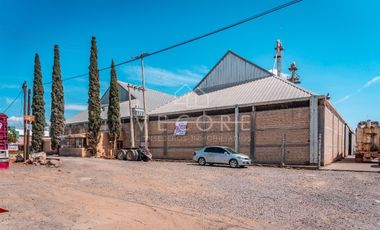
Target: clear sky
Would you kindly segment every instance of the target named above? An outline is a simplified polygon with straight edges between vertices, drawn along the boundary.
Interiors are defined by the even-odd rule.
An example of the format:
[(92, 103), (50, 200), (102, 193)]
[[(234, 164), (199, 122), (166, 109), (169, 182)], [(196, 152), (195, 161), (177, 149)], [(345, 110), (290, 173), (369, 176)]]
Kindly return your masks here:
[[(380, 88), (380, 18), (378, 12), (380, 0), (345, 1), (331, 0), (305, 0), (301, 3), (278, 12), (208, 38), (146, 59), (147, 77), (147, 87), (173, 94), (182, 84), (195, 85), (226, 51), (230, 49), (268, 70), (273, 67), (274, 46), (276, 39), (280, 38), (285, 48), (284, 55), (284, 67), (288, 67), (292, 61), (296, 61), (302, 78), (301, 86), (319, 94), (330, 93), (331, 99), (351, 127), (355, 127), (358, 121), (366, 119), (380, 120), (379, 92)], [(0, 0), (0, 112), (18, 95), (23, 79), (32, 87), (34, 53), (39, 53), (41, 59), (44, 82), (51, 81), (54, 44), (59, 44), (61, 53), (61, 66), (63, 78), (88, 72), (91, 35), (97, 37), (99, 68), (109, 66), (112, 58), (117, 62), (125, 61), (142, 52), (150, 52), (237, 21), (287, 1), (283, 0), (236, 0), (232, 1), (224, 0), (161, 1), (95, 0), (82, 1), (74, 0), (59, 1), (25, 0)], [(66, 118), (86, 108), (88, 79), (86, 78), (64, 82), (66, 113)], [(119, 80), (139, 83), (138, 63), (132, 63), (117, 68)], [(7, 112), (8, 116), (20, 117), (22, 109), (20, 99)], [(100, 73), (101, 79), (101, 93), (105, 91), (109, 83), (109, 70)], [(45, 92), (47, 119), (49, 119), (50, 99), (50, 85), (45, 85)]]

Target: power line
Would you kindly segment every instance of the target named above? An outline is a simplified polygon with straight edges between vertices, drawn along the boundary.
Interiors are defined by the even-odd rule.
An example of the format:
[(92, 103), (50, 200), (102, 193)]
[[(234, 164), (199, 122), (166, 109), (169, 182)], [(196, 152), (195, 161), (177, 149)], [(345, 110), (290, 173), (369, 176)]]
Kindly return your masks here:
[(12, 106), (17, 100), (20, 96), (22, 92), (22, 91), (21, 89), (19, 93), (7, 107), (3, 112), (4, 113), (6, 113)]
[[(133, 62), (142, 58), (148, 57), (151, 56), (170, 50), (204, 38), (215, 34), (232, 28), (248, 22), (253, 20), (267, 15), (283, 9), (300, 2), (304, 0), (293, 0), (291, 1), (286, 3), (275, 7), (255, 15), (234, 23), (207, 33), (176, 44), (167, 47), (162, 49), (160, 49), (150, 53), (144, 53), (138, 56), (134, 57), (129, 60), (116, 64), (115, 63), (115, 67), (129, 63)], [(68, 77), (61, 80), (65, 81), (83, 77), (88, 76), (88, 72), (84, 74), (77, 75), (70, 77)], [(99, 69), (99, 72), (110, 69), (112, 67), (111, 66)], [(45, 84), (50, 84), (53, 82), (50, 82), (52, 81), (44, 83)]]

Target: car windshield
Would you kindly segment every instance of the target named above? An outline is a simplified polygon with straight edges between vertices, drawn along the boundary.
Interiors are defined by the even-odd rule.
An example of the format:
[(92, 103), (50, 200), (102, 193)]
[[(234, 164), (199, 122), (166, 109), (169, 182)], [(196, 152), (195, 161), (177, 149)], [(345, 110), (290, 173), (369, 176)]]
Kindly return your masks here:
[(228, 152), (233, 154), (237, 154), (238, 153), (231, 148), (227, 147), (228, 148), (225, 148)]

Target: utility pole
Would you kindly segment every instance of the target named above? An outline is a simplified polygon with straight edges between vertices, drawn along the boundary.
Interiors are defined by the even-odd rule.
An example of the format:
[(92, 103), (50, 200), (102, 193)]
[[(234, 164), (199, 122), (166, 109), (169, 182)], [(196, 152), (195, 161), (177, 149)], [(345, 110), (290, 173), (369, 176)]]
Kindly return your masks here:
[(148, 127), (147, 120), (146, 103), (146, 90), (145, 86), (144, 71), (144, 58), (147, 54), (146, 53), (142, 53), (140, 56), (141, 63), (142, 79), (142, 87), (143, 101), (144, 119), (144, 146), (147, 147), (148, 147)]
[(282, 53), (284, 49), (280, 40), (279, 38), (276, 42), (276, 46), (275, 49), (276, 53), (274, 57), (275, 59), (275, 63), (277, 63), (277, 76), (280, 77), (281, 77), (281, 63)]
[(130, 120), (130, 132), (131, 138), (130, 136), (131, 142), (131, 148), (135, 148), (135, 144), (134, 131), (134, 118), (132, 108), (131, 98), (131, 94), (130, 89), (131, 91), (131, 85), (129, 84), (127, 85), (128, 91), (128, 98), (129, 104)]
[(22, 86), (22, 87), (22, 88), (24, 96), (23, 108), (24, 120), (24, 135), (23, 139), (24, 143), (24, 160), (27, 160), (27, 149), (26, 129), (27, 128), (26, 125), (28, 123), (26, 123), (27, 101), (27, 93), (26, 95), (27, 89), (27, 84), (25, 80)]
[[(27, 160), (29, 157), (30, 148), (29, 150), (30, 143), (30, 132), (31, 126), (30, 128), (31, 124), (30, 119), (28, 119), (27, 122), (27, 149), (26, 153), (27, 157), (26, 156)], [(31, 89), (28, 89), (28, 103), (27, 107), (28, 105), (27, 112), (28, 118), (30, 118), (31, 112)]]

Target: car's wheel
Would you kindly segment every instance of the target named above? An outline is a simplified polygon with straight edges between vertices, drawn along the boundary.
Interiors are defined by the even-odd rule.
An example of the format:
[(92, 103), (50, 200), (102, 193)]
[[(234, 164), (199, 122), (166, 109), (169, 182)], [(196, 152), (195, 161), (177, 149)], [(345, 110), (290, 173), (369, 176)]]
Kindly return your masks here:
[(236, 159), (231, 159), (229, 163), (230, 167), (235, 168), (239, 167), (239, 165)]
[(198, 159), (198, 161), (199, 165), (203, 166), (206, 165), (206, 162), (205, 158), (202, 157)]

